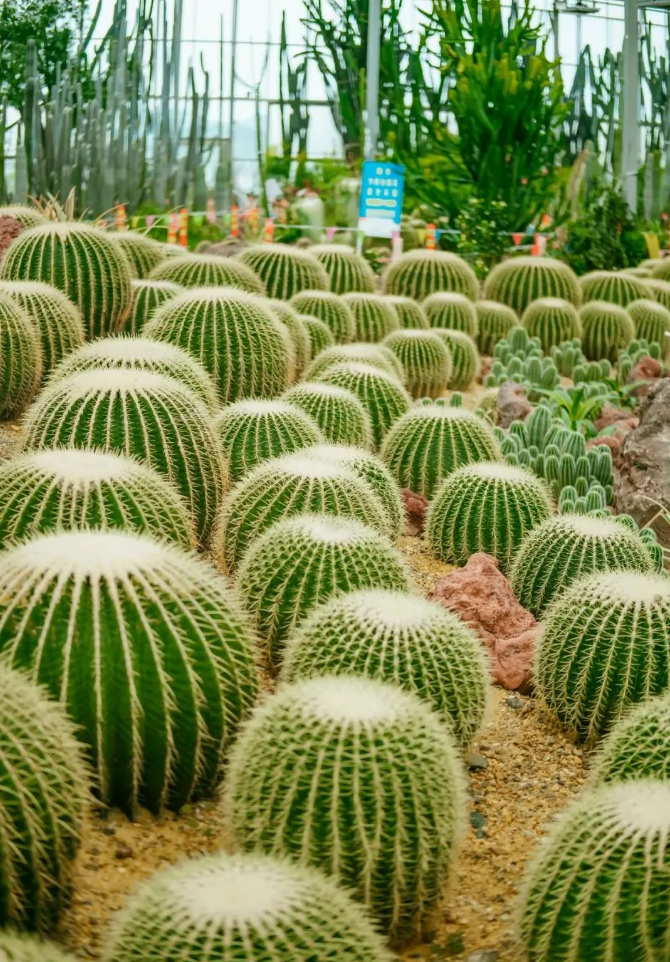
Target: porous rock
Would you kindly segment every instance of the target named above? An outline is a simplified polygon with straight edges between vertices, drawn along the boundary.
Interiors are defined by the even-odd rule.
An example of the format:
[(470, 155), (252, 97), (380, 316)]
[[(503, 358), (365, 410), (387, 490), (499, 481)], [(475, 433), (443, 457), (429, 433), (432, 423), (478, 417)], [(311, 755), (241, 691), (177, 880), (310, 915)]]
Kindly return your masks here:
[(526, 396), (523, 386), (513, 381), (507, 381), (500, 386), (497, 397), (497, 422), (503, 428), (508, 428), (514, 420), (524, 420), (532, 410), (532, 406)]

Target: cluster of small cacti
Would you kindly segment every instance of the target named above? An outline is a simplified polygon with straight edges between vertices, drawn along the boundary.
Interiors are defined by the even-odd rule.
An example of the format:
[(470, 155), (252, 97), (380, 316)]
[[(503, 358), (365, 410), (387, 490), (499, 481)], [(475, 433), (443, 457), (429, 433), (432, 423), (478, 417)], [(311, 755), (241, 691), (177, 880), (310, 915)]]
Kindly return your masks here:
[(401, 383), (393, 376), (369, 364), (352, 363), (337, 365), (326, 370), (315, 379), (348, 390), (358, 398), (370, 417), (373, 434), (373, 441), (376, 447), (380, 447), (384, 439), (396, 421), (409, 411), (411, 404), (410, 396)]
[(294, 296), (290, 302), (290, 306), (300, 315), (307, 315), (316, 318), (325, 323), (332, 334), (335, 342), (341, 344), (348, 344), (356, 340), (356, 320), (352, 311), (345, 298), (326, 291), (305, 291)]
[(260, 279), (270, 298), (289, 300), (302, 291), (331, 290), (330, 277), (320, 262), (306, 251), (280, 244), (272, 244), (248, 248), (231, 259), (233, 263), (242, 264), (250, 269)]
[(149, 273), (148, 278), (155, 281), (172, 283), (183, 288), (197, 288), (230, 287), (261, 296), (266, 293), (263, 283), (249, 268), (233, 259), (214, 256), (184, 254), (165, 259)]
[(537, 337), (545, 353), (565, 342), (581, 336), (581, 325), (576, 307), (571, 302), (557, 298), (539, 298), (529, 304), (522, 316), (522, 324), (531, 337)]
[(479, 283), (473, 269), (461, 258), (454, 254), (441, 251), (417, 249), (404, 254), (387, 268), (382, 280), (384, 294), (412, 297), (416, 301), (424, 301), (428, 296), (437, 292), (451, 292), (463, 294), (473, 301), (479, 296)]
[(531, 302), (543, 298), (559, 298), (579, 307), (582, 298), (579, 281), (569, 266), (562, 262), (548, 257), (522, 256), (508, 259), (495, 266), (486, 279), (483, 290), (484, 297), (489, 300), (498, 301), (509, 306), (521, 317)]
[(553, 361), (546, 357), (530, 357), (526, 360), (522, 360), (518, 357), (512, 356), (506, 364), (499, 360), (493, 360), (490, 373), (484, 378), (484, 386), (488, 388), (497, 387), (508, 381), (522, 384), (530, 401), (538, 401), (543, 392), (555, 389), (560, 384), (560, 377)]
[(518, 317), (514, 310), (507, 305), (491, 300), (482, 300), (475, 303), (477, 318), (477, 340), (480, 352), (487, 355), (492, 355), (499, 341), (508, 337), (510, 333), (518, 324)]
[(292, 387), (283, 397), (289, 404), (302, 410), (315, 422), (327, 442), (334, 444), (352, 445), (367, 448), (372, 447), (372, 424), (368, 413), (361, 403), (350, 391), (324, 383), (314, 382), (303, 382)]
[(587, 358), (593, 361), (604, 359), (614, 362), (620, 349), (626, 348), (635, 337), (635, 326), (631, 317), (625, 308), (615, 303), (591, 299), (580, 309), (580, 320), (582, 327), (582, 349)]
[(660, 344), (655, 342), (651, 343), (644, 339), (639, 338), (633, 341), (624, 349), (619, 352), (617, 359), (617, 374), (620, 382), (625, 384), (631, 371), (643, 358), (648, 357), (662, 362), (663, 358)]
[(474, 303), (463, 294), (451, 292), (438, 292), (431, 295), (423, 302), (422, 307), (431, 328), (442, 328), (461, 331), (474, 339), (478, 332), (478, 314)]
[(647, 285), (646, 279), (641, 279), (627, 273), (611, 271), (594, 271), (581, 277), (579, 282), (584, 302), (595, 301), (618, 305), (624, 308), (633, 301), (643, 299), (654, 300), (652, 288)]
[(445, 392), (451, 378), (452, 368), (451, 354), (444, 342), (435, 332), (428, 330), (403, 329), (390, 334), (384, 339), (384, 343), (397, 357), (403, 368), (407, 389), (414, 398), (437, 398)]
[(376, 288), (376, 281), (374, 272), (366, 260), (351, 248), (344, 245), (314, 245), (309, 252), (322, 266), (330, 278), (330, 290), (336, 294), (344, 294), (356, 292), (373, 293)]

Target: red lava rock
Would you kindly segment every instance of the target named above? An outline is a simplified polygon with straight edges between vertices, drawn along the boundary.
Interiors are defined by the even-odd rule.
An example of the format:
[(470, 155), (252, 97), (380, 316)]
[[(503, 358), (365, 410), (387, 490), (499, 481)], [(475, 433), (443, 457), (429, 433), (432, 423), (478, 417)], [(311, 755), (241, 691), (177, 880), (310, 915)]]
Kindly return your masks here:
[(609, 447), (612, 453), (612, 458), (615, 463), (620, 459), (625, 433), (618, 432), (614, 434), (601, 436), (591, 439), (587, 443), (587, 448), (599, 445), (605, 445)]
[(23, 228), (19, 221), (10, 217), (0, 217), (0, 262), (6, 250), (14, 239), (22, 232)]
[[(627, 382), (631, 384), (637, 381), (653, 381), (663, 377), (663, 367), (659, 360), (645, 355), (629, 372), (627, 378)], [(650, 383), (640, 385), (632, 391), (633, 395), (637, 397), (645, 397), (649, 392), (651, 385)]]
[(407, 519), (405, 534), (409, 536), (418, 536), (423, 530), (425, 518), (429, 503), (427, 498), (423, 495), (417, 494), (408, 489), (402, 489), (402, 493)]
[(523, 386), (513, 381), (507, 381), (500, 386), (497, 397), (497, 422), (503, 428), (508, 428), (514, 420), (524, 420), (532, 410), (532, 406), (526, 396)]
[(529, 690), (534, 651), (539, 626), (534, 616), (519, 604), (507, 579), (499, 569), (497, 561), (486, 553), (472, 555), (464, 567), (451, 572), (439, 580), (430, 597), (452, 611), (477, 632), (490, 654), (493, 680), (508, 690)]
[(610, 426), (615, 425), (632, 429), (638, 426), (639, 418), (632, 416), (630, 412), (616, 407), (605, 405), (599, 417), (594, 422), (596, 429), (600, 431)]

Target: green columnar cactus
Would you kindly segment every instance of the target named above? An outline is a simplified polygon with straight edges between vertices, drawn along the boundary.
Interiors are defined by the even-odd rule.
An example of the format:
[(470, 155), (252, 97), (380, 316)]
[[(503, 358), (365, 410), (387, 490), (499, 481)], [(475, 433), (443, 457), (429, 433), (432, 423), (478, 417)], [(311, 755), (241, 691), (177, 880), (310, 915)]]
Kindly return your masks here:
[(592, 742), (603, 735), (630, 707), (670, 689), (670, 580), (654, 575), (626, 571), (600, 574), (577, 581), (556, 597), (544, 617), (542, 636), (537, 650), (534, 675), (537, 692), (559, 719), (582, 739)]
[(477, 312), (474, 304), (469, 298), (462, 294), (451, 292), (438, 292), (431, 295), (423, 302), (422, 307), (428, 319), (430, 327), (461, 331), (475, 339), (478, 331)]
[(597, 785), (613, 782), (634, 781), (649, 777), (670, 782), (670, 691), (638, 705), (616, 724), (601, 744), (591, 771), (591, 783)]
[(446, 725), (417, 695), (381, 681), (357, 677), (319, 677), (285, 686), (256, 711), (231, 755), (228, 790), (234, 836), (243, 848), (285, 853), (300, 862), (318, 866), (337, 879), (364, 903), (395, 944), (421, 937), (422, 924), (434, 909), (448, 879), (466, 813), (463, 769)]
[(43, 374), (47, 375), (67, 354), (84, 343), (84, 325), (79, 310), (62, 292), (46, 284), (38, 282), (13, 282), (5, 281), (0, 283), (0, 294), (6, 294), (26, 313), (37, 329), (40, 338), (42, 350)]
[(400, 486), (430, 499), (446, 476), (461, 466), (482, 461), (496, 461), (501, 459), (499, 446), (492, 432), (481, 418), (461, 407), (454, 407), (443, 401), (420, 403), (397, 421), (385, 439), (381, 454), (383, 459)]
[(350, 307), (342, 297), (326, 291), (307, 291), (295, 295), (290, 302), (292, 308), (300, 315), (307, 315), (317, 318), (327, 325), (333, 336), (336, 343), (349, 344), (355, 340), (356, 332), (356, 322)]
[(670, 914), (668, 910), (668, 876), (670, 872), (670, 783), (648, 779), (628, 783), (608, 785), (586, 793), (570, 806), (542, 843), (527, 874), (522, 903), (520, 934), (525, 957), (531, 962), (657, 962), (665, 958), (670, 940)]
[(571, 302), (558, 298), (549, 297), (539, 299), (531, 303), (524, 311), (522, 317), (522, 324), (530, 336), (538, 338), (545, 353), (549, 353), (552, 348), (572, 339), (581, 337), (582, 330), (578, 313), (575, 307)]
[(418, 301), (424, 301), (428, 296), (437, 292), (447, 291), (463, 294), (473, 301), (479, 296), (479, 283), (475, 274), (470, 265), (456, 254), (434, 250), (417, 249), (403, 254), (399, 259), (388, 266), (382, 278), (382, 285), (384, 294), (406, 296)]
[[(155, 933), (160, 933), (161, 944), (169, 945), (172, 957), (200, 962), (295, 962), (393, 962), (392, 957), (364, 911), (335, 882), (322, 873), (289, 860), (252, 854), (202, 856), (157, 874), (134, 895), (113, 929), (104, 954), (104, 962), (152, 962), (156, 955)], [(8, 962), (24, 962), (21, 957)], [(31, 958), (25, 962), (42, 962)]]
[[(488, 388), (496, 387), (508, 381), (513, 381), (523, 386), (530, 401), (535, 402), (541, 399), (543, 391), (552, 391), (560, 385), (560, 377), (552, 358), (531, 356), (523, 360), (518, 356), (512, 355), (506, 364), (497, 359), (493, 361), (490, 372), (484, 379), (484, 386)], [(496, 347), (496, 354), (500, 345), (506, 345), (507, 341), (503, 339)]]
[(452, 369), (450, 378), (447, 385), (448, 389), (458, 391), (467, 390), (478, 375), (480, 368), (480, 360), (476, 345), (470, 336), (463, 331), (434, 328), (434, 333), (441, 339), (448, 349), (452, 360)]
[(298, 316), (306, 329), (310, 340), (310, 354), (312, 358), (316, 357), (326, 349), (335, 345), (335, 339), (329, 327), (322, 321), (315, 317), (300, 314)]
[(293, 309), (287, 302), (278, 300), (268, 300), (268, 304), (276, 318), (285, 326), (293, 346), (295, 358), (295, 379), (300, 378), (311, 361), (311, 340), (307, 327)]
[(429, 321), (424, 309), (425, 306), (408, 297), (400, 296), (387, 295), (386, 299), (394, 308), (398, 317), (401, 329), (406, 329), (427, 330), (430, 326)]
[(496, 558), (502, 570), (507, 571), (524, 537), (532, 530), (552, 516), (552, 506), (548, 491), (543, 483), (529, 471), (504, 464), (484, 462), (464, 466), (449, 474), (437, 489), (427, 516), (427, 539), (434, 557), (449, 563), (461, 565), (474, 553), (484, 552)]
[(478, 333), (477, 340), (479, 349), (482, 354), (492, 355), (498, 342), (506, 337), (518, 323), (518, 316), (511, 307), (493, 300), (482, 300), (475, 303), (475, 307), (477, 315), (477, 327)]
[(637, 338), (646, 340), (647, 342), (659, 344), (662, 350), (662, 355), (665, 356), (670, 348), (670, 339), (666, 335), (670, 334), (670, 311), (661, 304), (653, 300), (643, 299), (630, 303), (626, 309), (634, 324)]
[(403, 367), (408, 391), (416, 398), (430, 397), (435, 399), (445, 392), (452, 373), (452, 361), (450, 352), (439, 336), (431, 331), (402, 329), (389, 335), (382, 342), (393, 351)]
[(33, 936), (21, 935), (5, 931), (0, 934), (0, 956), (4, 962), (76, 962), (76, 957), (68, 954), (59, 946), (54, 943), (47, 942)]
[(224, 454), (227, 460), (231, 481), (236, 482), (262, 462), (318, 444), (324, 443), (324, 437), (315, 422), (299, 408), (283, 400), (266, 401), (262, 400), (247, 400), (237, 402), (224, 408), (215, 420), (215, 427), (221, 440)]
[(36, 208), (27, 205), (15, 204), (0, 207), (0, 218), (10, 218), (16, 220), (26, 229), (47, 224), (48, 220), (42, 212)]
[(289, 682), (320, 675), (359, 675), (394, 683), (419, 695), (441, 714), (461, 747), (466, 750), (483, 724), (490, 683), (490, 672), (480, 641), (471, 629), (440, 605), (413, 595), (381, 589), (371, 589), (344, 594), (315, 609), (302, 624), (287, 646), (281, 678)]
[(207, 288), (220, 287), (233, 288), (249, 293), (263, 296), (266, 292), (263, 284), (253, 271), (234, 259), (215, 256), (188, 254), (183, 254), (164, 260), (150, 272), (148, 279), (173, 283), (183, 288)]
[(587, 359), (581, 350), (581, 342), (580, 338), (574, 338), (555, 347), (551, 348), (550, 354), (555, 363), (560, 374), (565, 377), (571, 377), (575, 366), (587, 363)]
[(157, 309), (167, 301), (172, 299), (182, 291), (181, 287), (170, 282), (146, 280), (132, 280), (132, 305), (130, 317), (124, 329), (129, 334), (139, 334), (154, 315)]
[(132, 274), (135, 279), (146, 279), (154, 268), (161, 264), (165, 259), (162, 245), (148, 236), (132, 231), (126, 231), (115, 234), (111, 233), (109, 235), (125, 254), (130, 264)]
[(330, 290), (336, 294), (343, 294), (355, 292), (374, 293), (376, 286), (376, 278), (374, 272), (366, 260), (355, 252), (351, 247), (337, 245), (316, 245), (310, 248), (309, 252), (324, 268), (330, 279)]
[(495, 266), (486, 279), (483, 290), (484, 298), (506, 304), (514, 309), (520, 317), (531, 302), (540, 298), (553, 297), (566, 300), (576, 306), (581, 305), (581, 292), (578, 279), (569, 266), (563, 262), (548, 257), (522, 256), (509, 259)]
[(305, 372), (304, 379), (312, 381), (328, 369), (340, 364), (356, 363), (373, 366), (394, 377), (402, 383), (404, 379), (404, 372), (399, 361), (390, 349), (380, 344), (366, 344), (361, 342), (343, 346), (339, 345), (327, 349), (311, 363)]
[(0, 269), (0, 276), (3, 280), (44, 282), (60, 290), (79, 307), (88, 337), (92, 338), (120, 331), (129, 316), (132, 302), (131, 271), (126, 257), (109, 235), (98, 229), (79, 223), (54, 222), (25, 231), (17, 237), (7, 250)]
[(372, 427), (370, 418), (366, 410), (357, 398), (349, 391), (326, 384), (306, 382), (292, 387), (283, 397), (290, 405), (301, 409), (315, 422), (328, 443), (359, 446), (365, 448), (372, 448)]
[(310, 457), (307, 450), (292, 455), (276, 458), (259, 466), (237, 484), (225, 501), (213, 539), (212, 549), (219, 563), (229, 571), (234, 571), (253, 542), (274, 523), (284, 518), (307, 513), (326, 514), (365, 521), (384, 533), (390, 534), (387, 517), (377, 496), (371, 486), (353, 471), (332, 461)]
[(513, 563), (510, 575), (512, 588), (523, 606), (537, 616), (543, 612), (554, 597), (560, 596), (572, 582), (596, 572), (621, 571), (648, 574), (653, 569), (650, 556), (639, 535), (613, 519), (574, 515), (567, 514), (550, 519), (532, 530), (523, 541)]
[(185, 292), (162, 306), (145, 328), (146, 336), (178, 345), (196, 357), (213, 378), (221, 403), (227, 403), (247, 397), (274, 397), (282, 393), (291, 382), (295, 365), (295, 356), (288, 331), (276, 317), (267, 301), (241, 291), (211, 288)]
[(635, 324), (625, 308), (610, 302), (591, 300), (580, 309), (580, 320), (583, 329), (582, 338), (582, 348), (587, 358), (594, 361), (605, 359), (614, 362), (620, 349), (624, 349), (635, 338)]
[(597, 301), (618, 305), (625, 308), (632, 301), (642, 299), (653, 299), (652, 289), (648, 287), (645, 280), (624, 273), (613, 271), (593, 271), (579, 278), (584, 302)]
[(265, 286), (269, 297), (284, 300), (289, 300), (301, 291), (330, 290), (330, 279), (322, 264), (308, 253), (298, 248), (280, 244), (273, 244), (251, 247), (236, 255), (233, 260), (248, 267), (258, 276)]
[(116, 455), (87, 450), (58, 449), (51, 451), (29, 451), (15, 456), (0, 466), (0, 544), (7, 545), (46, 532), (65, 529), (120, 529), (146, 533), (178, 543), (186, 548), (195, 547), (193, 522), (184, 502), (172, 485), (159, 474), (142, 464)]
[(0, 417), (9, 417), (18, 415), (28, 406), (35, 395), (41, 383), (43, 368), (43, 352), (37, 326), (9, 294), (0, 291)]
[(645, 281), (645, 285), (651, 290), (653, 298), (659, 303), (670, 311), (670, 282), (653, 278), (653, 277)]
[(25, 447), (54, 449), (62, 446), (106, 451), (137, 458), (168, 478), (186, 501), (194, 520), (199, 541), (205, 542), (213, 525), (226, 478), (226, 468), (220, 444), (207, 411), (192, 392), (174, 379), (147, 371), (94, 369), (55, 382), (43, 390), (27, 414)]
[(355, 320), (355, 341), (360, 342), (375, 344), (383, 340), (387, 335), (400, 328), (399, 318), (392, 304), (382, 296), (375, 294), (354, 293), (343, 296), (343, 300), (349, 308)]
[(316, 380), (346, 389), (355, 395), (369, 414), (372, 425), (374, 446), (378, 449), (394, 423), (404, 414), (408, 412), (411, 406), (411, 398), (400, 382), (394, 377), (370, 365), (352, 363), (337, 365), (324, 371)]

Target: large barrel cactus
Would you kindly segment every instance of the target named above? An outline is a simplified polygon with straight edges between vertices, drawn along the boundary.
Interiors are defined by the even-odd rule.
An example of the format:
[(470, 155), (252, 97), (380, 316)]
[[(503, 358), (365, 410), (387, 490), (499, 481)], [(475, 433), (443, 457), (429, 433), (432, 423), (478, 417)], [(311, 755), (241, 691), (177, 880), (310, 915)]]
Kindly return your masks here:
[(581, 337), (582, 332), (580, 319), (575, 305), (569, 301), (553, 297), (547, 297), (538, 299), (530, 303), (523, 313), (522, 318), (522, 323), (530, 337), (537, 337), (540, 341), (544, 352), (548, 354), (553, 346), (557, 346), (566, 341)]
[(9, 417), (18, 415), (28, 406), (35, 395), (41, 383), (43, 367), (43, 353), (37, 325), (32, 322), (26, 312), (6, 293), (0, 291), (0, 417)]
[(582, 326), (582, 349), (589, 360), (598, 361), (606, 359), (612, 362), (616, 361), (619, 351), (627, 347), (635, 337), (635, 324), (626, 309), (614, 303), (593, 300), (585, 304), (580, 311), (580, 322)]
[(383, 276), (382, 282), (384, 294), (407, 296), (421, 302), (434, 292), (449, 291), (463, 294), (472, 300), (476, 299), (479, 293), (479, 283), (473, 270), (461, 257), (448, 252), (417, 249), (404, 254), (387, 268)]
[(374, 272), (368, 262), (351, 248), (344, 245), (334, 245), (324, 244), (311, 247), (309, 252), (324, 268), (330, 279), (330, 290), (336, 294), (343, 294), (355, 292), (372, 293), (376, 290), (376, 278)]
[(279, 244), (253, 246), (248, 248), (234, 258), (236, 262), (241, 263), (251, 269), (260, 279), (264, 285), (270, 298), (289, 300), (300, 292), (318, 290), (330, 291), (330, 279), (322, 264), (308, 253), (295, 247)]
[(288, 302), (273, 299), (267, 301), (267, 306), (271, 307), (273, 314), (286, 329), (293, 347), (293, 351), (295, 358), (295, 378), (300, 378), (311, 360), (311, 341), (310, 334), (304, 322)]
[(342, 298), (349, 308), (355, 321), (355, 330), (354, 339), (358, 342), (375, 344), (383, 340), (388, 334), (399, 329), (400, 325), (399, 318), (391, 302), (387, 299), (377, 294), (354, 293), (346, 295)]
[(402, 383), (404, 382), (404, 372), (400, 363), (391, 350), (380, 344), (371, 344), (358, 342), (348, 345), (338, 345), (328, 348), (323, 352), (309, 365), (304, 375), (305, 380), (313, 381), (328, 369), (340, 364), (347, 364), (352, 363), (370, 365), (378, 368), (384, 372), (393, 376)]
[(595, 762), (591, 771), (591, 781), (594, 785), (609, 782), (634, 781), (642, 778), (651, 777), (670, 782), (670, 690), (637, 706), (615, 725), (607, 737), (603, 740), (595, 757)]
[(579, 279), (584, 302), (599, 301), (626, 307), (631, 301), (648, 298), (653, 299), (652, 287), (647, 286), (646, 280), (622, 272), (608, 271), (594, 271), (584, 275)]
[(144, 280), (133, 280), (132, 285), (132, 304), (130, 316), (124, 330), (130, 334), (139, 334), (160, 306), (181, 292), (182, 288), (176, 284), (164, 281)]
[(199, 288), (222, 287), (238, 289), (245, 292), (258, 295), (266, 295), (265, 287), (255, 274), (234, 259), (203, 255), (184, 254), (166, 259), (151, 271), (149, 279), (157, 281), (173, 283), (183, 288)]
[(579, 281), (574, 273), (566, 263), (548, 257), (522, 256), (508, 259), (495, 266), (486, 279), (483, 290), (485, 298), (506, 304), (512, 308), (521, 316), (531, 302), (540, 298), (552, 297), (566, 300), (576, 306), (580, 306), (582, 297)]
[(511, 330), (518, 324), (518, 316), (512, 308), (505, 304), (492, 300), (482, 300), (475, 303), (477, 318), (477, 340), (480, 352), (487, 355), (493, 355), (497, 343), (508, 335)]
[(110, 233), (109, 235), (125, 254), (130, 264), (133, 277), (137, 279), (145, 279), (155, 267), (164, 261), (165, 257), (162, 245), (146, 235), (132, 231), (124, 231), (116, 234)]
[(0, 294), (7, 294), (26, 313), (36, 328), (41, 342), (43, 375), (47, 375), (69, 353), (83, 344), (85, 335), (81, 314), (75, 304), (60, 291), (49, 285), (40, 282), (0, 281)]
[(384, 438), (395, 422), (411, 408), (411, 399), (407, 391), (395, 377), (367, 364), (350, 363), (337, 365), (321, 373), (317, 380), (348, 390), (355, 395), (363, 405), (370, 417), (373, 433), (373, 440), (376, 447), (380, 447)]
[(301, 314), (297, 315), (307, 331), (310, 342), (310, 353), (312, 358), (316, 358), (321, 353), (330, 347), (335, 345), (336, 341), (334, 336), (331, 330), (325, 322), (316, 317), (308, 315)]
[(444, 393), (451, 377), (452, 367), (451, 355), (446, 345), (435, 332), (428, 330), (410, 330), (397, 330), (385, 338), (384, 343), (396, 356), (403, 367), (407, 389), (414, 398), (436, 398)]
[(655, 343), (660, 344), (662, 355), (666, 355), (670, 348), (670, 310), (654, 300), (642, 299), (628, 303), (626, 310), (634, 325), (636, 338), (646, 340), (649, 344)]
[(444, 343), (448, 349), (452, 360), (452, 366), (451, 375), (447, 386), (451, 390), (459, 391), (467, 390), (478, 375), (480, 370), (480, 360), (478, 351), (475, 343), (471, 337), (462, 331), (434, 328), (434, 332)]
[(300, 408), (315, 422), (327, 442), (334, 444), (356, 445), (369, 449), (372, 445), (372, 427), (369, 415), (361, 403), (350, 391), (327, 384), (312, 382), (303, 382), (292, 387), (283, 397), (291, 406)]
[(387, 301), (392, 305), (396, 312), (402, 329), (410, 329), (427, 330), (430, 326), (425, 310), (425, 301), (423, 305), (409, 297), (390, 295), (386, 295)]
[(325, 323), (331, 332), (336, 343), (348, 344), (356, 340), (356, 321), (350, 307), (344, 298), (327, 291), (305, 291), (294, 296), (290, 303), (292, 308), (300, 315), (306, 315), (315, 317)]
[(431, 328), (442, 328), (461, 331), (475, 338), (478, 331), (477, 311), (472, 300), (463, 294), (451, 292), (438, 292), (431, 295), (423, 302), (422, 307)]

